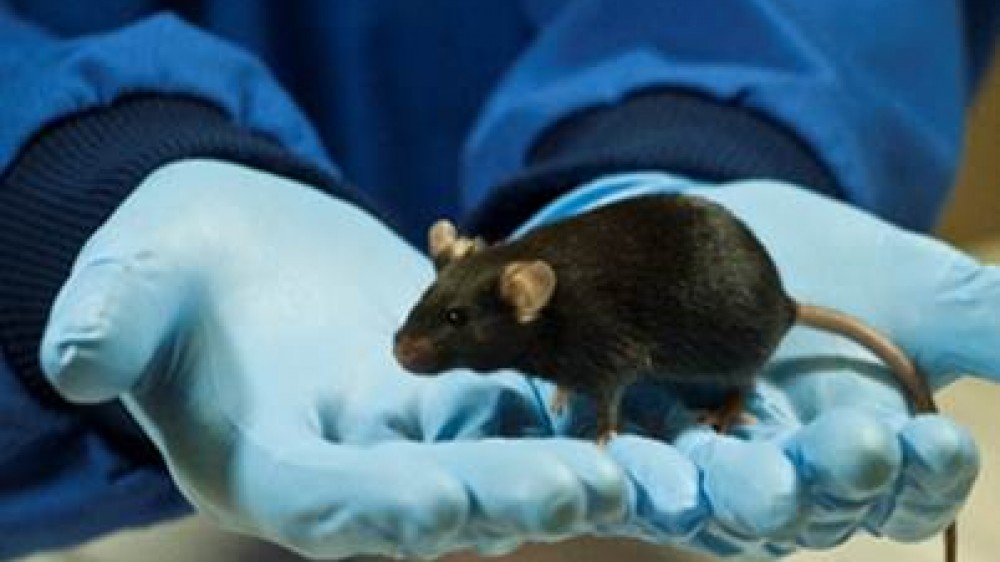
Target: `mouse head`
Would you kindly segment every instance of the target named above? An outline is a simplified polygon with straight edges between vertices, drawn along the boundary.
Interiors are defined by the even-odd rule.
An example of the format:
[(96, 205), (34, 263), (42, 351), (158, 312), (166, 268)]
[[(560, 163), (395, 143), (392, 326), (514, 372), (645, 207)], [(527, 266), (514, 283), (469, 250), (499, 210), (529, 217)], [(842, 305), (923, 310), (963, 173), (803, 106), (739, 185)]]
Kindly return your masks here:
[(553, 298), (557, 277), (552, 267), (542, 260), (507, 260), (501, 246), (489, 248), (482, 242), (459, 238), (453, 225), (440, 220), (431, 229), (429, 235), (431, 254), (438, 270), (437, 279), (424, 293), (395, 335), (394, 355), (403, 367), (414, 373), (431, 374), (454, 368), (469, 368), (480, 372), (515, 367), (537, 333), (545, 308)]

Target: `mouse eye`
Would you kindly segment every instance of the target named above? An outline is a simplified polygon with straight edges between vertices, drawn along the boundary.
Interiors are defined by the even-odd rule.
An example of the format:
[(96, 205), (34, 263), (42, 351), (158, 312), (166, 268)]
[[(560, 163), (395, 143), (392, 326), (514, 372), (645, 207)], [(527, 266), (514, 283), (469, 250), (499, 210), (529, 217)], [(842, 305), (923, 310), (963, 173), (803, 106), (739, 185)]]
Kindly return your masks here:
[(447, 323), (455, 327), (460, 327), (465, 325), (468, 321), (468, 314), (466, 310), (454, 307), (446, 310), (444, 314), (444, 317)]

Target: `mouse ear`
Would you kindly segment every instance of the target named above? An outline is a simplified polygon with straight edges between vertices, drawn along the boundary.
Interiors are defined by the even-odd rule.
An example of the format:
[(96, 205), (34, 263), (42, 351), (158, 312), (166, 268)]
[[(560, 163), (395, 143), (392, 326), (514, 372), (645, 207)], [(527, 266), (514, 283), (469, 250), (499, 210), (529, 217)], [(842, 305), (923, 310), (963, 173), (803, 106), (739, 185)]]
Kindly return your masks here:
[(443, 260), (455, 243), (457, 239), (457, 230), (453, 223), (446, 219), (440, 219), (433, 224), (428, 232), (428, 241), (430, 256), (437, 262)]
[(481, 238), (471, 239), (459, 237), (456, 227), (449, 221), (445, 219), (441, 219), (433, 224), (428, 233), (429, 251), (437, 269), (440, 270), (443, 266), (452, 261), (472, 254), (485, 248), (486, 244)]
[(502, 276), (500, 288), (502, 297), (513, 305), (517, 322), (524, 324), (533, 321), (541, 310), (548, 304), (554, 292), (556, 284), (556, 273), (546, 261), (536, 260), (534, 261), (518, 261), (508, 264), (505, 268)]

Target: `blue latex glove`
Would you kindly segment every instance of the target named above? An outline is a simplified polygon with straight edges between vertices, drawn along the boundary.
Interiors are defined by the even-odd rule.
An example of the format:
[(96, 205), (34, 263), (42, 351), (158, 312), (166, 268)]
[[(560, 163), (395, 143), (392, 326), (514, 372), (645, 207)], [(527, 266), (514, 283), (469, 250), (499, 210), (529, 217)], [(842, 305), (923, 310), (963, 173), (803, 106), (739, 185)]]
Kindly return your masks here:
[(86, 244), (55, 304), (43, 341), (42, 358), (47, 377), (69, 400), (95, 403), (120, 396), (162, 453), (174, 479), (197, 509), (227, 528), (271, 540), (313, 557), (340, 557), (363, 553), (432, 556), (470, 545), (486, 552), (504, 552), (526, 540), (554, 540), (621, 519), (626, 509), (627, 481), (611, 459), (586, 442), (570, 440), (481, 440), (477, 438), (550, 434), (550, 426), (532, 388), (518, 375), (483, 377), (460, 373), (437, 380), (410, 376), (396, 365), (391, 353), (392, 332), (433, 275), (427, 260), (367, 214), (307, 186), (231, 164), (191, 160), (167, 166), (150, 175)]
[[(781, 345), (749, 400), (748, 409), (759, 421), (726, 437), (689, 425), (694, 414), (681, 407), (670, 392), (647, 385), (626, 395), (622, 413), (636, 431), (671, 440), (673, 446), (648, 438), (623, 436), (611, 442), (611, 453), (627, 471), (637, 494), (630, 507), (630, 522), (637, 535), (650, 540), (680, 544), (718, 555), (768, 556), (787, 553), (799, 546), (828, 547), (842, 542), (859, 528), (907, 542), (927, 538), (945, 527), (968, 496), (979, 469), (978, 451), (968, 432), (941, 415), (908, 416), (907, 401), (872, 354), (845, 339), (805, 328), (795, 328)], [(609, 202), (646, 193), (687, 192), (715, 200), (743, 219), (772, 253), (790, 294), (798, 300), (834, 307), (859, 317), (891, 338), (915, 359), (937, 389), (964, 373), (1000, 375), (1000, 268), (983, 265), (941, 242), (897, 228), (854, 208), (790, 185), (769, 181), (749, 181), (720, 185), (704, 185), (656, 172), (609, 176), (582, 187), (543, 210), (520, 231)], [(556, 427), (568, 435), (592, 430), (593, 416), (586, 403), (577, 403)], [(555, 391), (548, 383), (536, 382), (544, 396)]]

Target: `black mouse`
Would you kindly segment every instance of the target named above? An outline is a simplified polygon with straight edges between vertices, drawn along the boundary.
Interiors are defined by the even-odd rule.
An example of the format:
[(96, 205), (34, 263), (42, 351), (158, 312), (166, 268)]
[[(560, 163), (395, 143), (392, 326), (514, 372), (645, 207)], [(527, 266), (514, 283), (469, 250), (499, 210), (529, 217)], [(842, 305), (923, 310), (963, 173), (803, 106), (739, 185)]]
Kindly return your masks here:
[(723, 432), (742, 410), (742, 398), (787, 331), (797, 322), (834, 331), (861, 342), (887, 361), (920, 410), (934, 409), (930, 391), (910, 362), (894, 345), (857, 320), (830, 309), (797, 303), (786, 293), (776, 267), (765, 248), (744, 223), (720, 205), (700, 197), (676, 194), (636, 197), (538, 228), (519, 239), (493, 246), (460, 237), (448, 221), (438, 221), (429, 233), (431, 252), (438, 269), (437, 279), (419, 300), (396, 335), (395, 354), (400, 363), (413, 373), (433, 374), (460, 367), (486, 372), (510, 367), (559, 385), (555, 407), (559, 409), (570, 391), (589, 395), (599, 406), (598, 440), (605, 441), (617, 429), (617, 409), (623, 388), (636, 380), (665, 380), (676, 384), (709, 382), (732, 391), (709, 420)]
[[(853, 317), (828, 308), (797, 302), (786, 293), (775, 264), (761, 242), (741, 220), (717, 203), (693, 195), (672, 194), (637, 197), (614, 203), (532, 230), (521, 238), (490, 246), (480, 239), (460, 238), (451, 222), (439, 221), (429, 231), (430, 250), (438, 276), (418, 301), (395, 336), (394, 353), (401, 366), (414, 373), (429, 375), (460, 367), (485, 372), (511, 368), (559, 385), (550, 408), (559, 413), (571, 392), (588, 396), (597, 403), (597, 442), (603, 446), (618, 430), (620, 400), (627, 385), (640, 380), (666, 381), (674, 385), (711, 383), (729, 392), (702, 418), (722, 433), (742, 415), (744, 397), (786, 333), (797, 323), (841, 334), (865, 346), (886, 363), (906, 391), (916, 412), (937, 412), (932, 392), (909, 358), (885, 337)], [(954, 561), (954, 524), (946, 532), (946, 560)]]

